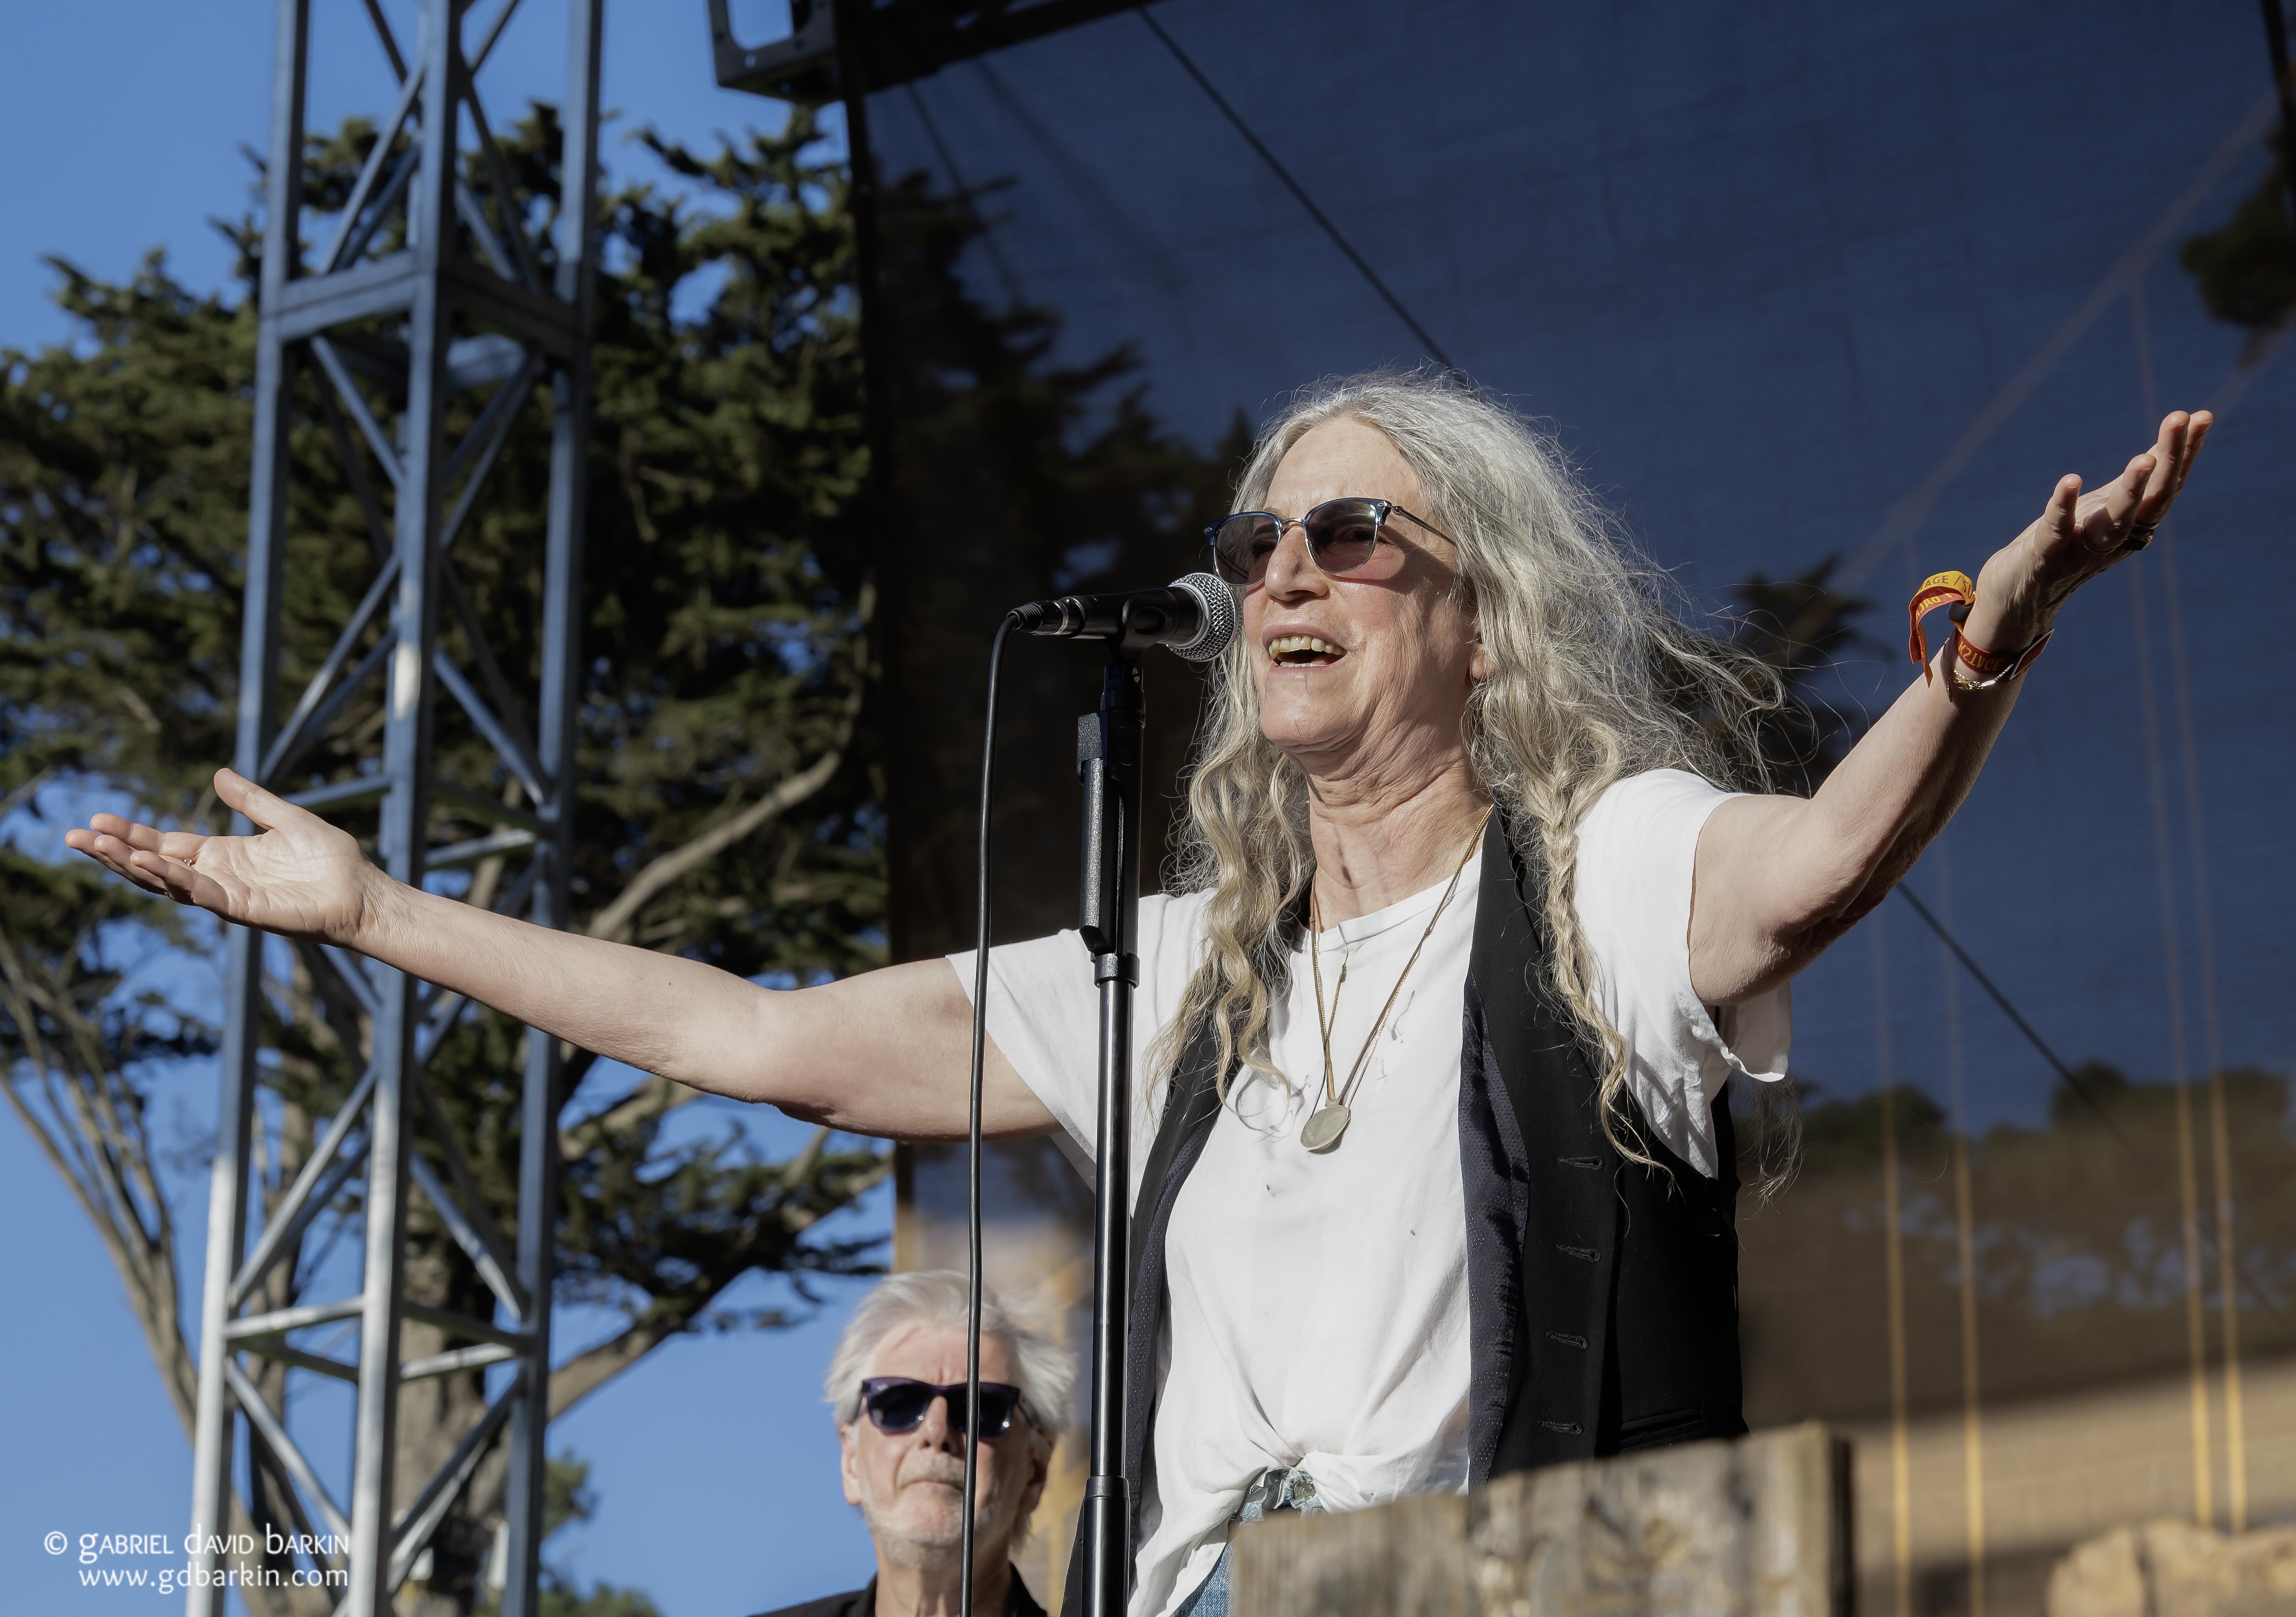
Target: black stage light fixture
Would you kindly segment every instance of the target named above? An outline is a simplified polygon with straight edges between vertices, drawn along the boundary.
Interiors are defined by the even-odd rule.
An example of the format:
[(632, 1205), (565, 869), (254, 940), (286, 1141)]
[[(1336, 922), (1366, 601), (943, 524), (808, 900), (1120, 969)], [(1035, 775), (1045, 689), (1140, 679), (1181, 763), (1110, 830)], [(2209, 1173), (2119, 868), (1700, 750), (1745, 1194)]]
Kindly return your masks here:
[(837, 47), (834, 6), (827, 0), (790, 0), (790, 32), (783, 37), (755, 45), (743, 44), (734, 36), (730, 0), (708, 0), (715, 80), (719, 86), (798, 103), (820, 103), (836, 99), (840, 93), (835, 71)]
[(793, 102), (819, 105), (851, 93), (840, 80), (839, 12), (848, 9), (859, 34), (846, 59), (869, 91), (882, 90), (928, 76), (949, 64), (1136, 7), (1139, 0), (790, 0), (790, 33), (777, 39), (746, 45), (735, 37), (731, 20), (731, 0), (708, 0), (716, 81), (720, 86)]

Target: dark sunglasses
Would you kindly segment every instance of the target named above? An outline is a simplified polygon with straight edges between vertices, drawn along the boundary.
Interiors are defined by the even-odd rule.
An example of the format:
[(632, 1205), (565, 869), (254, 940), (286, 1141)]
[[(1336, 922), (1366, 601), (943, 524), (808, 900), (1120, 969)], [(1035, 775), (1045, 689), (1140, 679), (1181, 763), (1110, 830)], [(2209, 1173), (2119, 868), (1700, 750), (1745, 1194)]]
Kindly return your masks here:
[[(966, 1426), (966, 1384), (937, 1385), (906, 1377), (890, 1376), (865, 1379), (861, 1383), (862, 1403), (874, 1426), (882, 1432), (899, 1434), (915, 1430), (923, 1421), (936, 1399), (947, 1399), (948, 1427), (961, 1436)], [(982, 1439), (1004, 1435), (1021, 1406), (1021, 1390), (1009, 1384), (983, 1382), (978, 1386)]]
[(1267, 562), (1288, 528), (1300, 528), (1315, 566), (1327, 577), (1384, 578), (1399, 570), (1403, 558), (1391, 541), (1382, 554), (1382, 529), (1390, 514), (1400, 515), (1447, 542), (1448, 537), (1407, 510), (1385, 500), (1362, 497), (1345, 497), (1321, 503), (1299, 519), (1286, 519), (1267, 511), (1238, 512), (1205, 529), (1218, 574), (1234, 587), (1248, 587), (1261, 581)]

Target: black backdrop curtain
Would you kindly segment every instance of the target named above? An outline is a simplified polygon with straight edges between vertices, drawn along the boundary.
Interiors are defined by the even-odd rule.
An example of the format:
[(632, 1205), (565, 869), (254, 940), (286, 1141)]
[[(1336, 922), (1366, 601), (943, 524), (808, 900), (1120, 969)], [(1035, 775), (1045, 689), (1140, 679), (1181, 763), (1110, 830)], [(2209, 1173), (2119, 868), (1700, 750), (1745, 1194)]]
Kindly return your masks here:
[[(2296, 381), (2271, 297), (2228, 297), (2226, 285), (2296, 284), (2267, 135), (2277, 119), (2254, 9), (2062, 0), (1748, 7), (1163, 0), (932, 67), (916, 4), (851, 7), (850, 60), (877, 72), (852, 125), (873, 177), (869, 327), (880, 427), (886, 754), (898, 954), (925, 956), (970, 941), (976, 753), (988, 636), (1004, 605), (1061, 589), (1160, 582), (1197, 564), (1197, 529), (1224, 505), (1250, 428), (1315, 376), (1446, 358), (1554, 430), (1630, 531), (1709, 610), (1745, 604), (1751, 582), (1816, 579), (1864, 609), (1809, 689), (1854, 728), (1906, 681), (1900, 603), (1923, 574), (1977, 564), (2030, 519), (2061, 472), (2109, 476), (2169, 406), (2215, 406), (2223, 421), (2169, 535), (2070, 610), (1975, 796), (1907, 884), (1987, 975), (1980, 983), (1908, 903), (1892, 900), (1796, 985), (1804, 1173), (1775, 1206), (1743, 1217), (1749, 1413), (1757, 1424), (1819, 1416), (1857, 1430), (1868, 1610), (1968, 1608), (2035, 1609), (2049, 1561), (2102, 1523), (2151, 1514), (2296, 1513), (2296, 1156), (2286, 920), (2296, 889), (2287, 603), (2295, 594)], [(1072, 925), (1077, 849), (1072, 725), (1097, 688), (1089, 652), (1023, 644), (1012, 653), (1000, 813), (1000, 937)], [(1072, 1227), (1086, 1190), (1046, 1148), (1004, 1150), (992, 1178), (1012, 1286), (1079, 1297)], [(1149, 890), (1201, 693), (1186, 669), (1152, 659)], [(961, 1163), (930, 1149), (904, 1161), (903, 1260), (961, 1253)], [(1997, 989), (2075, 1079), (1999, 1008)]]

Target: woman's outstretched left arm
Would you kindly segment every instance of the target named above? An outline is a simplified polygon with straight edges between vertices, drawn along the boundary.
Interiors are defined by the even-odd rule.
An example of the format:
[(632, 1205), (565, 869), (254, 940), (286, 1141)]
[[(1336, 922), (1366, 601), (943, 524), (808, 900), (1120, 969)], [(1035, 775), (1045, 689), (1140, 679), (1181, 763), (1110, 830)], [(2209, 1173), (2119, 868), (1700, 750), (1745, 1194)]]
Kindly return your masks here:
[[(1696, 850), (1689, 946), (1693, 988), (1707, 1005), (1733, 1004), (1786, 981), (1886, 897), (1964, 799), (2018, 697), (2021, 677), (1973, 689), (1989, 670), (1952, 669), (1957, 645), (1949, 634), (1946, 646), (1809, 799), (1755, 795), (1726, 800), (1709, 818)], [(2077, 588), (2143, 546), (2182, 488), (2212, 422), (2206, 411), (2166, 416), (2155, 444), (2104, 488), (2085, 496), (2078, 474), (2060, 479), (2039, 519), (1984, 563), (1962, 635), (1977, 652), (2011, 658), (2050, 631), (2059, 609)]]

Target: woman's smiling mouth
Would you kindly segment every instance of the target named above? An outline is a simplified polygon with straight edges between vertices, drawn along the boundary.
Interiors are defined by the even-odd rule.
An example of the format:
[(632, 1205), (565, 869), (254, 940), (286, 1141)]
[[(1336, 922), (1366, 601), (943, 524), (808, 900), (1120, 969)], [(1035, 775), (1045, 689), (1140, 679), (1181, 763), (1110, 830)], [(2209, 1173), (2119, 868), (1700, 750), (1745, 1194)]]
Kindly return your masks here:
[(1312, 634), (1291, 634), (1276, 636), (1268, 642), (1267, 649), (1271, 660), (1279, 667), (1301, 668), (1330, 665), (1345, 654), (1340, 647)]

